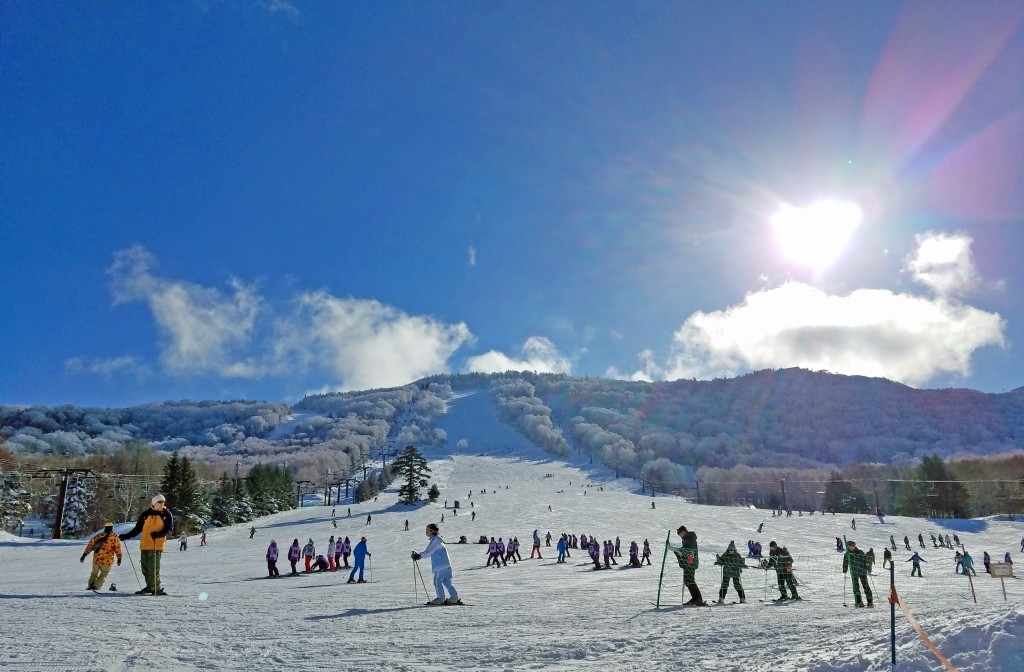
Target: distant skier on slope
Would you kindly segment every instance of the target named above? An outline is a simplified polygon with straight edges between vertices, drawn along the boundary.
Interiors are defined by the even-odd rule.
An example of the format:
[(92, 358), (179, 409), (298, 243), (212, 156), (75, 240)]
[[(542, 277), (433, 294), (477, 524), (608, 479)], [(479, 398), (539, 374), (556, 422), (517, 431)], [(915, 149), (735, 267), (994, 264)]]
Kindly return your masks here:
[[(433, 581), (436, 593), (436, 598), (428, 603), (436, 605), (460, 603), (459, 595), (452, 582), (452, 569), (449, 556), (443, 540), (439, 535), (439, 528), (435, 523), (431, 523), (426, 526), (425, 533), (428, 539), (427, 547), (421, 552), (412, 552), (411, 558), (416, 561), (424, 557), (430, 557), (433, 576)], [(445, 599), (445, 590), (447, 590), (449, 597)]]

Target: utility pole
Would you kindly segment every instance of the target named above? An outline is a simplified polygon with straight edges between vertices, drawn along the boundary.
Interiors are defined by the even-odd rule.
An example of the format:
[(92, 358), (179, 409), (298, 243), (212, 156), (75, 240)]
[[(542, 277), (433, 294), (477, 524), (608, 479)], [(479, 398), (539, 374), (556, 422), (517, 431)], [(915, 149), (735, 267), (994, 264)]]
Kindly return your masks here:
[(875, 506), (875, 512), (876, 516), (881, 515), (881, 511), (877, 486), (877, 480), (873, 478), (872, 485), (874, 494)]
[(325, 491), (324, 506), (329, 506), (331, 501), (331, 488), (330, 478), (333, 472), (329, 467), (326, 472), (325, 483)]
[[(345, 480), (344, 478), (345, 486), (345, 499), (348, 499), (349, 495), (349, 491), (350, 483), (352, 479), (350, 478), (346, 478)], [(340, 486), (339, 488), (339, 495), (340, 493)]]
[(785, 481), (785, 477), (780, 480), (781, 491), (782, 497), (782, 510), (788, 510), (787, 502), (786, 498)]
[(43, 477), (51, 475), (57, 475), (61, 476), (61, 484), (58, 499), (56, 520), (53, 527), (51, 537), (54, 539), (62, 539), (62, 526), (66, 500), (66, 496), (71, 474), (82, 474), (86, 477), (95, 477), (96, 474), (90, 469), (80, 468), (63, 468), (61, 469), (44, 469), (36, 471), (32, 476), (39, 476)]
[(697, 500), (697, 505), (701, 504), (701, 498), (700, 493), (699, 480), (698, 480), (694, 483), (696, 484)]

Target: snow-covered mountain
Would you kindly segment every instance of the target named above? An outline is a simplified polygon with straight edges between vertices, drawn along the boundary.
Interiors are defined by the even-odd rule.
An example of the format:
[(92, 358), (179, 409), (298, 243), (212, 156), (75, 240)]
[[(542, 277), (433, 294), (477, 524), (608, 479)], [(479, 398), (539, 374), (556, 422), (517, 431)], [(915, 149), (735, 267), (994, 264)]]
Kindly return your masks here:
[[(4, 623), (0, 667), (13, 669), (166, 670), (233, 669), (434, 670), (546, 669), (737, 670), (755, 668), (827, 671), (890, 670), (888, 578), (880, 568), (882, 550), (891, 535), (900, 541), (896, 554), (898, 591), (937, 647), (960, 670), (1017, 671), (1024, 659), (1024, 585), (1017, 579), (998, 581), (982, 573), (982, 551), (1019, 558), (1024, 523), (1004, 520), (933, 521), (908, 518), (867, 519), (820, 515), (773, 518), (770, 511), (698, 505), (640, 492), (640, 486), (578, 456), (567, 462), (541, 452), (497, 418), (495, 408), (479, 393), (454, 397), (439, 424), (448, 433), (448, 450), (424, 449), (442, 494), (437, 504), (399, 505), (393, 488), (371, 502), (338, 505), (334, 528), (328, 506), (305, 507), (261, 519), (251, 540), (248, 525), (210, 530), (205, 548), (193, 537), (186, 552), (170, 541), (163, 556), (163, 584), (173, 597), (137, 597), (138, 540), (126, 542), (128, 557), (111, 575), (120, 592), (95, 594), (84, 590), (89, 567), (78, 563), (83, 541), (39, 541), (0, 536), (0, 598)], [(697, 533), (702, 557), (697, 579), (706, 600), (716, 598), (721, 573), (712, 561), (732, 540), (743, 550), (748, 540), (781, 542), (792, 552), (804, 602), (775, 603), (774, 574), (752, 567), (742, 574), (749, 603), (705, 608), (680, 608), (682, 572), (668, 555), (659, 609), (655, 606), (666, 536), (682, 523)], [(268, 580), (264, 555), (272, 537), (283, 547), (312, 538), (322, 551), (331, 535), (369, 538), (371, 584), (347, 584), (341, 571)], [(621, 539), (624, 556), (630, 541), (651, 540), (654, 564), (639, 569), (595, 571), (582, 550), (572, 549), (568, 563), (555, 564), (553, 547), (542, 547), (543, 559), (528, 560), (533, 530)], [(409, 552), (425, 548), (425, 523), (438, 522), (452, 558), (455, 584), (468, 607), (430, 607)], [(834, 539), (845, 535), (875, 552), (875, 609), (853, 609)], [(956, 533), (978, 563), (974, 603), (968, 579), (953, 572), (953, 551), (926, 546), (923, 578), (912, 578), (901, 538)], [(897, 671), (943, 669), (900, 614), (896, 613)], [(480, 536), (519, 537), (523, 561), (496, 569), (485, 566), (486, 546), (454, 543), (463, 535), (473, 542)], [(429, 597), (433, 597), (428, 563), (420, 562)], [(463, 451), (450, 452), (463, 439)]]

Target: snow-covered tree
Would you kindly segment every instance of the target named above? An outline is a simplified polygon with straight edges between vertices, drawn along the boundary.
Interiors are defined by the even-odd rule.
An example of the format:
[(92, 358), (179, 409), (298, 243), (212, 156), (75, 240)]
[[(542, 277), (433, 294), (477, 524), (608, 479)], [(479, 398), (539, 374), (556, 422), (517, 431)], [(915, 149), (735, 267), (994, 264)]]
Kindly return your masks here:
[(413, 445), (409, 445), (393, 461), (391, 468), (397, 479), (403, 482), (399, 489), (399, 502), (411, 505), (420, 500), (420, 489), (426, 487), (428, 482), (427, 477), (431, 473), (426, 460)]
[(20, 473), (16, 471), (0, 474), (0, 525), (4, 529), (14, 529), (22, 524), (31, 511), (31, 494), (22, 484)]
[(86, 486), (85, 479), (78, 478), (71, 481), (68, 486), (66, 493), (64, 505), (64, 512), (61, 524), (62, 535), (79, 536), (83, 533), (88, 516), (88, 506), (91, 499), (91, 495)]

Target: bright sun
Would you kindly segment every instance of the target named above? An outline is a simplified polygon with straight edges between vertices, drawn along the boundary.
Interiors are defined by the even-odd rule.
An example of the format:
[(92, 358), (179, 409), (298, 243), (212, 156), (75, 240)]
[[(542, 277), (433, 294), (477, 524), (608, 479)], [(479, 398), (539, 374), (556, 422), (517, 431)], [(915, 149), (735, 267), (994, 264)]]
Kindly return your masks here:
[(793, 261), (817, 271), (821, 271), (830, 266), (845, 248), (853, 232), (861, 223), (862, 211), (858, 205), (851, 202), (835, 200), (821, 200), (803, 208), (783, 204), (780, 209), (770, 220), (784, 253)]

